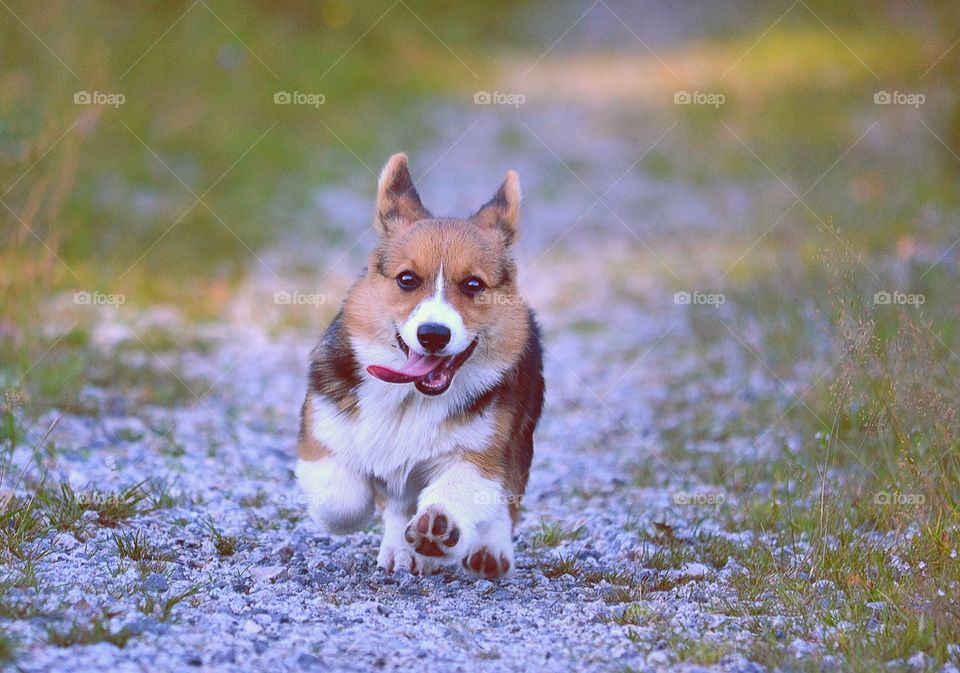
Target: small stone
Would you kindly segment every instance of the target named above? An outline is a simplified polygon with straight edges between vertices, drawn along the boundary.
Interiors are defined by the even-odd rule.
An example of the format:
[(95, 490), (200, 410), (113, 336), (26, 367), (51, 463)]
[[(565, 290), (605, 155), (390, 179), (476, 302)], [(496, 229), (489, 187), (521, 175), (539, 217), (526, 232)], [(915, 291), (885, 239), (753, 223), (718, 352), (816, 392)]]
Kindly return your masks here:
[(654, 650), (647, 655), (646, 660), (646, 664), (649, 666), (655, 666), (660, 667), (669, 665), (671, 661), (671, 655), (669, 651), (665, 650)]
[(247, 620), (242, 627), (244, 632), (253, 634), (257, 634), (263, 631), (263, 627), (258, 624), (252, 620)]
[(257, 566), (250, 569), (251, 576), (259, 583), (273, 583), (285, 573), (286, 569), (284, 566), (274, 565), (269, 566)]
[(132, 635), (141, 635), (145, 632), (155, 630), (158, 623), (155, 619), (148, 617), (134, 620), (125, 624), (122, 630)]
[(478, 593), (482, 593), (490, 589), (494, 586), (493, 582), (485, 579), (478, 579), (475, 584), (474, 587)]
[(705, 577), (709, 574), (709, 569), (705, 564), (695, 562), (684, 565), (681, 571), (682, 575), (693, 579), (701, 579)]
[(168, 590), (169, 586), (166, 577), (159, 573), (150, 573), (142, 584), (142, 589), (146, 591), (162, 593)]
[(297, 663), (300, 668), (308, 670), (318, 668), (322, 663), (320, 659), (314, 655), (306, 653), (301, 653), (297, 659)]
[(79, 544), (78, 540), (72, 535), (68, 533), (64, 533), (59, 536), (58, 541), (59, 546), (65, 550), (68, 551), (75, 549)]
[(236, 651), (232, 649), (216, 652), (211, 659), (212, 663), (218, 664), (231, 663), (236, 663)]

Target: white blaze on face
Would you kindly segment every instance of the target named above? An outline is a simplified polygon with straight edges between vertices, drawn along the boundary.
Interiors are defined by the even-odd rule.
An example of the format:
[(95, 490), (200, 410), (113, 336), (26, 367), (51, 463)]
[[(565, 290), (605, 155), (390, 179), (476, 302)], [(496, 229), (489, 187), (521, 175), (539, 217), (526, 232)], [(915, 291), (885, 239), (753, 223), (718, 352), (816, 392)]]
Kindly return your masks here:
[(451, 341), (439, 355), (457, 355), (468, 347), (472, 340), (464, 324), (462, 317), (450, 303), (444, 298), (444, 289), (443, 268), (441, 264), (437, 277), (434, 294), (417, 305), (405, 322), (400, 330), (401, 337), (408, 347), (422, 354), (426, 353), (417, 339), (417, 330), (421, 325), (429, 323), (437, 323), (446, 326), (451, 332)]

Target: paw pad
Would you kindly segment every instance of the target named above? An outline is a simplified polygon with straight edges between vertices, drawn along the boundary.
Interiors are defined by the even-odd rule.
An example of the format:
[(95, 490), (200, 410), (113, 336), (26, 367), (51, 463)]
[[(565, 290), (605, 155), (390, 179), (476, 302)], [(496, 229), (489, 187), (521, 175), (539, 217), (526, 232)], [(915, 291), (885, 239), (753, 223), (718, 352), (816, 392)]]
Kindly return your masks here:
[(416, 516), (407, 527), (404, 535), (405, 539), (419, 555), (434, 557), (442, 557), (460, 541), (460, 531), (454, 521), (439, 507), (431, 506)]
[(508, 573), (511, 567), (511, 563), (508, 557), (503, 554), (496, 554), (486, 547), (481, 548), (463, 559), (462, 563), (463, 567), (477, 575), (490, 579), (499, 577)]

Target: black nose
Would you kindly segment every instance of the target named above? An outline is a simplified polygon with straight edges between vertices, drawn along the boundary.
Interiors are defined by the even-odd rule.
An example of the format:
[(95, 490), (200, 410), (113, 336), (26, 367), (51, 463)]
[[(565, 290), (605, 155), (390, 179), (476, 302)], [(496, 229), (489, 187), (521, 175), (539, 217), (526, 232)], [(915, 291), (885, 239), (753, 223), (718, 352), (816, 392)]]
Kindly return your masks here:
[(417, 338), (421, 345), (430, 353), (436, 353), (443, 349), (449, 342), (451, 338), (451, 330), (446, 326), (439, 323), (424, 323), (419, 326), (417, 330)]

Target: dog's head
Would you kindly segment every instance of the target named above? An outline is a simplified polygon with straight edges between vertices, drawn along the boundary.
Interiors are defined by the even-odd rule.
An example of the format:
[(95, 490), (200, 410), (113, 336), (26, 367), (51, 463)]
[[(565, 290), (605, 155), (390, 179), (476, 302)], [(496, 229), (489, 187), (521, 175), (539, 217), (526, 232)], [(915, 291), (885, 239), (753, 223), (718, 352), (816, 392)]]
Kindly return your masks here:
[(527, 337), (526, 310), (515, 286), (516, 267), (508, 249), (517, 236), (521, 195), (518, 175), (510, 170), (493, 198), (468, 219), (434, 218), (423, 205), (412, 181), (405, 154), (396, 154), (389, 159), (379, 179), (375, 224), (380, 240), (370, 256), (366, 277), (356, 285), (344, 309), (364, 368), (376, 378), (393, 383), (414, 383), (421, 393), (435, 396), (447, 391), (460, 369), (504, 370), (519, 358)]

